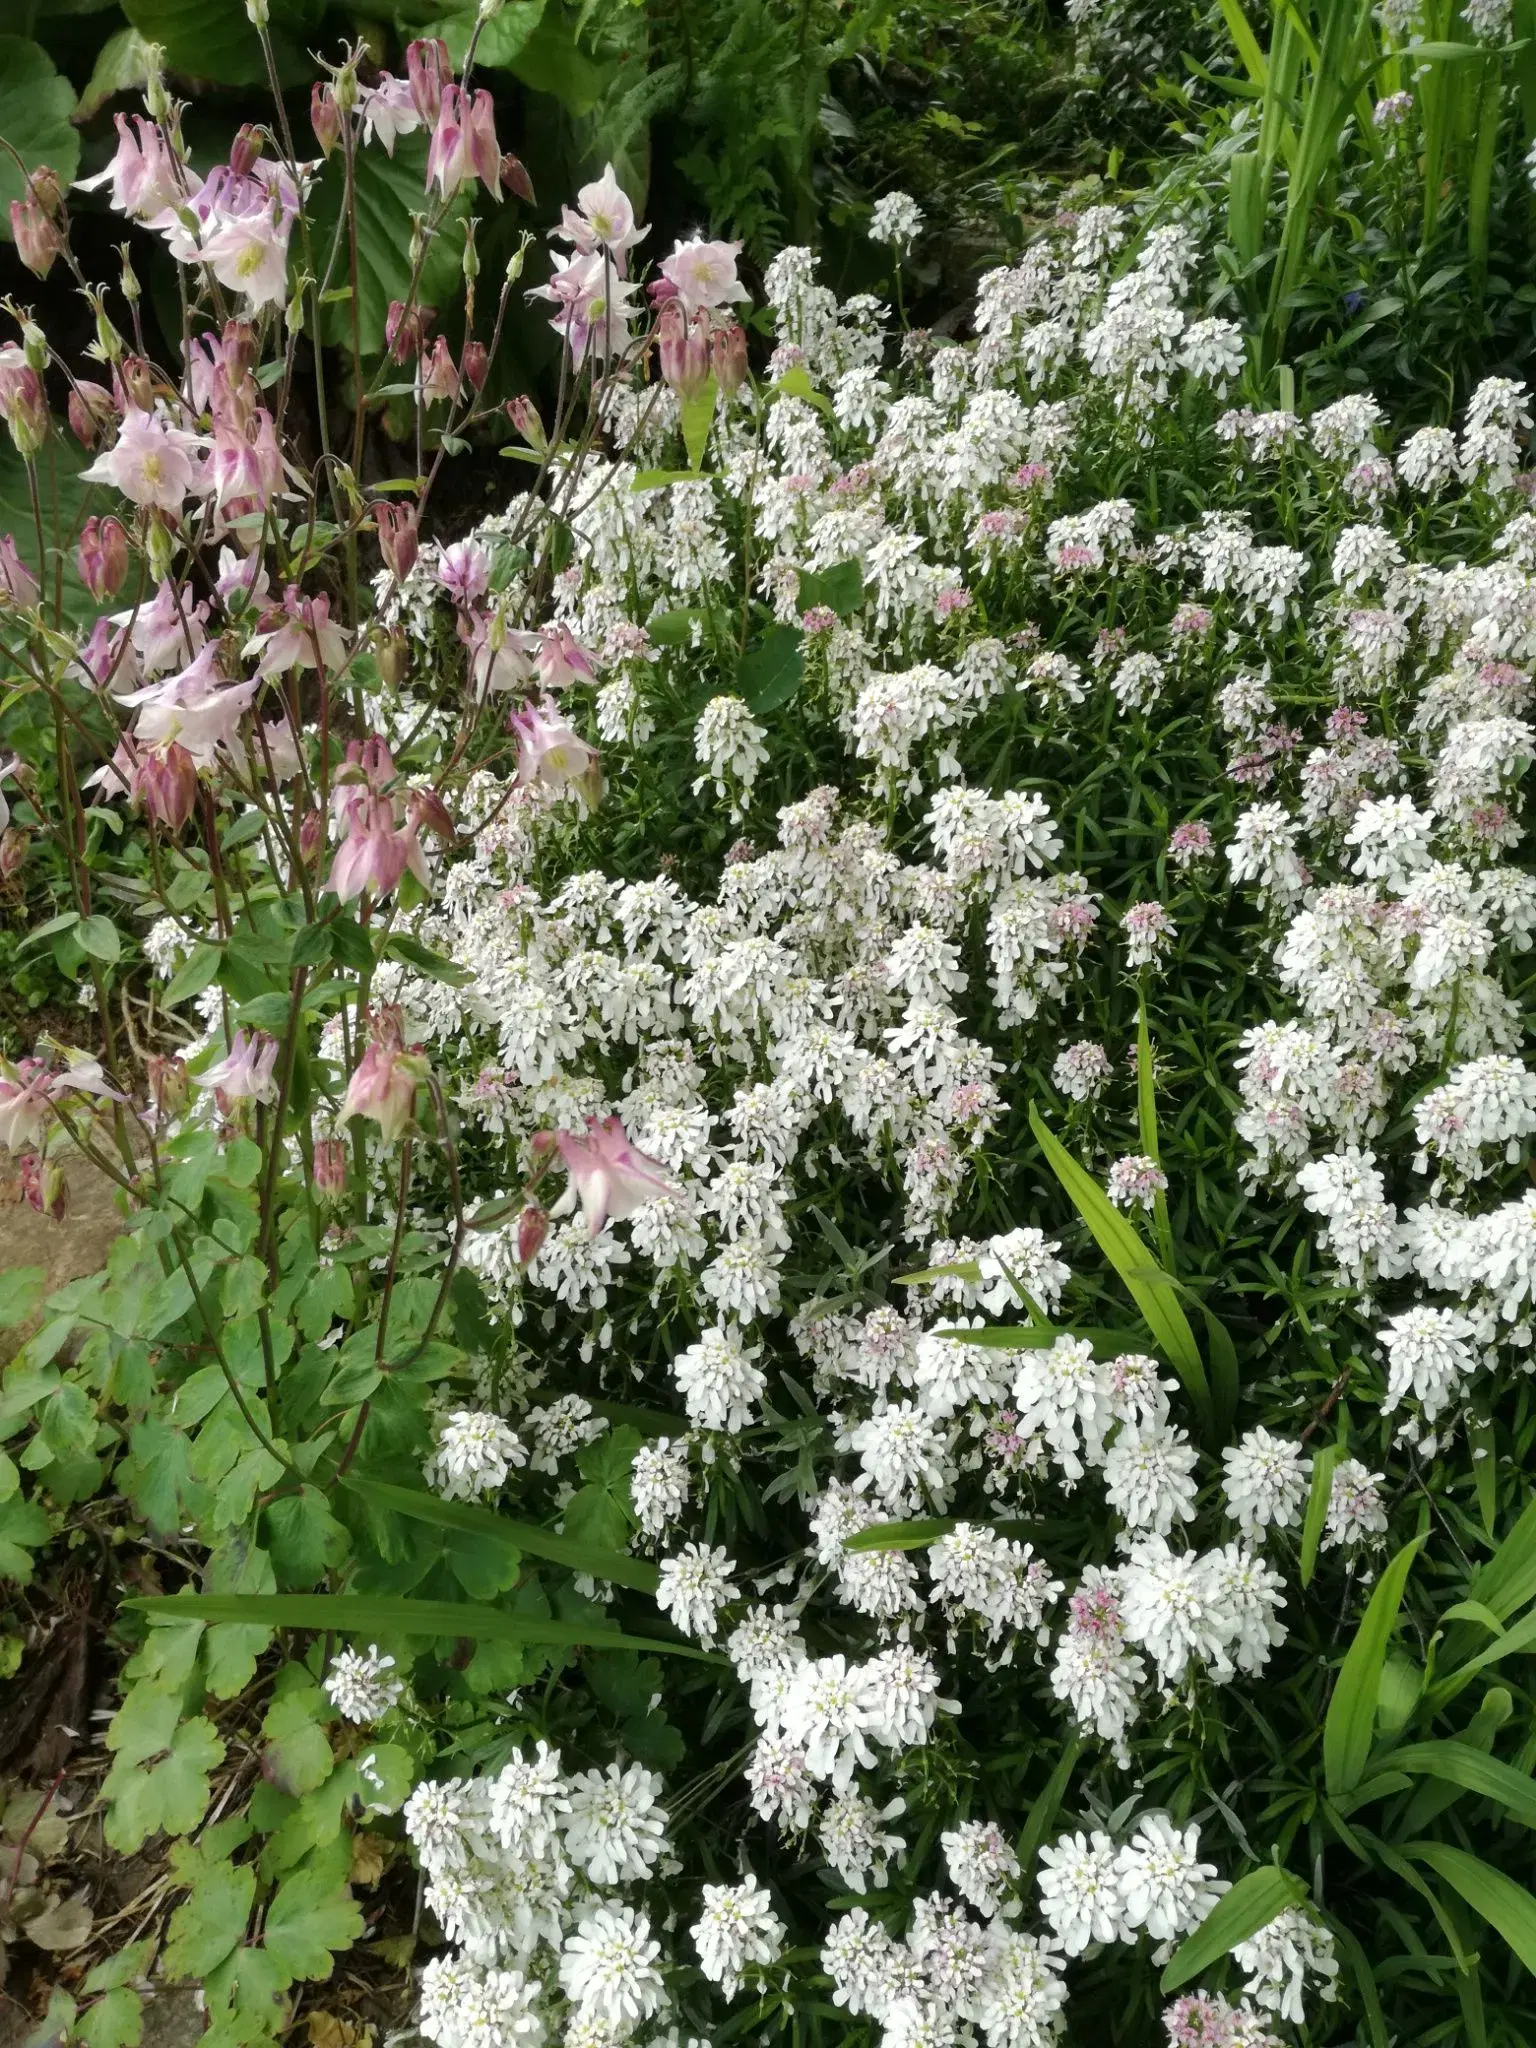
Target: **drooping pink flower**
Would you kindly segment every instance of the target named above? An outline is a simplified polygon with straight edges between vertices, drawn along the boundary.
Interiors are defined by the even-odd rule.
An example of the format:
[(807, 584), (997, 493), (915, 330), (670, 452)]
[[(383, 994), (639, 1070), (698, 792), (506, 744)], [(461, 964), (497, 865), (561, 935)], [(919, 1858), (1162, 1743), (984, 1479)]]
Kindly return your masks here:
[(534, 659), (541, 643), (536, 633), (510, 627), (499, 613), (476, 612), (460, 615), (460, 635), (469, 649), (469, 678), (477, 701), (484, 701), (490, 693), (516, 690), (531, 682), (535, 674)]
[(750, 298), (750, 294), (737, 275), (737, 260), (742, 244), (698, 238), (678, 242), (661, 266), (661, 275), (673, 288), (685, 312), (724, 307)]
[(133, 649), (148, 676), (154, 676), (191, 660), (206, 643), (207, 604), (191, 604), (168, 578), (161, 581), (151, 602), (134, 613), (122, 612), (111, 616), (113, 625), (129, 627)]
[(259, 655), (258, 676), (262, 678), (287, 670), (315, 668), (318, 658), (328, 672), (335, 673), (346, 664), (346, 644), (341, 628), (330, 623), (330, 599), (325, 592), (305, 599), (297, 585), (289, 585), (281, 606), (262, 620), (261, 629), (244, 647), (246, 656)]
[(556, 707), (546, 702), (526, 705), (513, 713), (509, 724), (518, 741), (518, 782), (525, 786), (538, 785), (558, 791), (574, 788), (589, 808), (595, 804), (601, 788), (600, 756), (578, 736)]
[(657, 338), (659, 365), (664, 382), (685, 401), (703, 390), (710, 376), (709, 317), (702, 311), (687, 315), (679, 298), (673, 296), (662, 304), (657, 325)]
[(233, 1101), (249, 1099), (264, 1103), (272, 1102), (277, 1094), (275, 1067), (279, 1048), (276, 1039), (260, 1031), (248, 1032), (242, 1028), (237, 1030), (224, 1059), (194, 1078), (197, 1085), (214, 1090), (221, 1112)]
[(429, 190), (435, 184), (444, 199), (451, 199), (463, 185), (478, 179), (498, 198), (500, 193), (501, 155), (494, 128), (494, 102), (488, 89), (469, 92), (454, 84), (445, 84), (428, 153), (426, 184)]
[(347, 835), (336, 853), (325, 887), (343, 902), (351, 901), (370, 887), (378, 898), (392, 893), (409, 867), (425, 887), (429, 878), (417, 827), (410, 819), (403, 826), (396, 823), (394, 804), (388, 797), (372, 795), (349, 813)]
[(568, 1173), (568, 1187), (550, 1213), (556, 1215), (571, 1213), (579, 1202), (591, 1237), (595, 1237), (609, 1220), (620, 1221), (651, 1200), (678, 1191), (660, 1163), (631, 1143), (618, 1116), (588, 1117), (584, 1136), (558, 1131), (552, 1138)]
[(445, 41), (440, 38), (421, 38), (410, 43), (406, 48), (407, 86), (415, 111), (423, 125), (434, 126), (439, 118), (444, 90), (452, 82), (453, 70)]
[(539, 633), (539, 650), (536, 663), (540, 684), (547, 690), (560, 689), (577, 680), (596, 682), (596, 673), (591, 656), (565, 625), (549, 623)]
[(87, 520), (81, 531), (76, 554), (77, 569), (86, 588), (98, 603), (106, 602), (120, 587), (127, 570), (127, 533), (121, 522), (113, 516), (100, 519), (93, 517)]
[(632, 202), (617, 181), (612, 163), (607, 164), (601, 178), (581, 187), (577, 196), (579, 212), (563, 206), (561, 224), (551, 234), (571, 243), (578, 253), (585, 255), (606, 249), (612, 258), (619, 278), (626, 275), (628, 250), (648, 236), (649, 226), (637, 227)]
[(24, 1057), (14, 1065), (0, 1058), (0, 1144), (14, 1152), (37, 1146), (43, 1138), (55, 1104), (72, 1092), (116, 1101), (123, 1098), (105, 1079), (99, 1063), (82, 1055), (70, 1055), (69, 1064), (61, 1068), (39, 1057)]
[(76, 182), (75, 190), (90, 191), (111, 182), (113, 210), (146, 221), (176, 206), (198, 186), (195, 174), (180, 171), (165, 136), (159, 125), (140, 116), (133, 117), (137, 138), (130, 131), (128, 118), (119, 113), (115, 118), (119, 139), (116, 154), (104, 171)]
[(86, 379), (78, 379), (72, 384), (67, 403), (67, 414), (71, 430), (84, 447), (94, 450), (104, 430), (115, 427), (118, 414), (111, 394), (103, 385)]
[(282, 457), (272, 416), (264, 407), (257, 406), (243, 422), (227, 416), (215, 418), (212, 452), (204, 474), (222, 521), (231, 521), (265, 511), (282, 483)]
[(164, 415), (131, 408), (123, 421), (114, 446), (100, 455), (81, 475), (83, 481), (110, 485), (136, 505), (157, 507), (178, 518), (187, 497), (203, 489), (202, 457), (208, 445), (204, 437), (173, 425)]
[(0, 607), (7, 604), (28, 610), (38, 602), (39, 586), (36, 578), (20, 557), (14, 537), (8, 533), (0, 537)]
[(404, 1050), (401, 1017), (397, 1006), (383, 1005), (372, 1017), (369, 1044), (349, 1081), (339, 1117), (344, 1122), (359, 1115), (377, 1122), (385, 1144), (395, 1144), (411, 1117), (417, 1084), (426, 1075), (426, 1062), (418, 1055)]
[(200, 768), (212, 768), (219, 747), (239, 755), (239, 726), (259, 687), (258, 678), (227, 682), (219, 667), (218, 643), (208, 643), (185, 669), (124, 696), (121, 701), (136, 709), (134, 736), (142, 748), (154, 748), (177, 740)]
[(13, 237), (18, 256), (28, 270), (44, 280), (64, 248), (64, 237), (57, 223), (34, 198), (11, 201), (9, 212)]
[(136, 764), (131, 793), (145, 812), (172, 832), (179, 832), (191, 816), (197, 793), (197, 768), (191, 754), (175, 740), (162, 745), (140, 750)]
[(375, 502), (371, 508), (375, 516), (380, 552), (386, 566), (395, 580), (402, 580), (410, 574), (419, 554), (419, 517), (415, 504), (382, 499)]
[(0, 418), (4, 419), (19, 454), (28, 459), (36, 455), (47, 438), (49, 422), (48, 404), (40, 373), (28, 362), (24, 350), (15, 344), (0, 346)]
[(421, 360), (420, 387), (423, 403), (429, 405), (456, 400), (460, 395), (461, 379), (444, 336), (439, 335)]

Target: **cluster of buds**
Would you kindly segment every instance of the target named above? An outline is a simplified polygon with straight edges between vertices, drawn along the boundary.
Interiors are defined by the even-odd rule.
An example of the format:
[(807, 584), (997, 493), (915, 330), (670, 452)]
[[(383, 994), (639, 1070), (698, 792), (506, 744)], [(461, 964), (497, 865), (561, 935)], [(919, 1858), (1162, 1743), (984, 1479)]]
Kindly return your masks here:
[(425, 826), (447, 840), (454, 836), (454, 826), (440, 798), (427, 786), (401, 787), (393, 756), (383, 738), (372, 736), (366, 740), (348, 742), (346, 765), (339, 770), (331, 798), (333, 817), (344, 834), (325, 886), (346, 903), (371, 888), (377, 898), (392, 893), (409, 870), (425, 889), (430, 881), (419, 833)]
[(734, 318), (720, 323), (707, 308), (686, 313), (681, 300), (673, 295), (662, 300), (657, 325), (657, 349), (662, 380), (685, 401), (703, 391), (712, 375), (721, 394), (731, 395), (747, 377), (747, 350), (745, 330)]

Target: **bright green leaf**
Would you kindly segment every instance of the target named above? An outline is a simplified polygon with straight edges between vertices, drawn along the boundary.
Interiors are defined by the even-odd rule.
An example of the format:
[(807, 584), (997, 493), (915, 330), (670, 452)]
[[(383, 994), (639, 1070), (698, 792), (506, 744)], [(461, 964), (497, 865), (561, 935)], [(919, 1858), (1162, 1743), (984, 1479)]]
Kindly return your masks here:
[(1288, 1908), (1306, 1898), (1306, 1886), (1300, 1878), (1278, 1867), (1267, 1866), (1246, 1873), (1219, 1901), (1195, 1931), (1182, 1942), (1162, 1973), (1160, 1990), (1166, 1996), (1203, 1973), (1238, 1944), (1250, 1938)]

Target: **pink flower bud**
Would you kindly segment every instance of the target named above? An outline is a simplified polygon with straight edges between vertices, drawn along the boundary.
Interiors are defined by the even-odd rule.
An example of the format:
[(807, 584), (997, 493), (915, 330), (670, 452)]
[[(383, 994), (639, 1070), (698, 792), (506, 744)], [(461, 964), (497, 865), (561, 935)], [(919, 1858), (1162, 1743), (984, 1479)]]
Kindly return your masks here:
[(391, 574), (399, 581), (408, 576), (417, 559), (419, 550), (419, 523), (417, 507), (413, 503), (381, 500), (372, 506), (377, 524), (380, 553)]
[(313, 862), (324, 844), (324, 821), (321, 812), (315, 807), (307, 811), (300, 824), (299, 831), (299, 849), (301, 858), (308, 864)]
[(665, 382), (685, 401), (702, 391), (709, 375), (708, 315), (701, 312), (686, 317), (679, 299), (670, 299), (663, 304), (658, 320), (658, 338), (661, 373)]
[(197, 796), (197, 770), (192, 755), (175, 740), (140, 753), (133, 778), (133, 795), (149, 814), (173, 832), (179, 832), (190, 818)]
[(27, 1152), (18, 1161), (18, 1176), (23, 1200), (36, 1211), (56, 1221), (63, 1221), (68, 1209), (68, 1191), (62, 1167), (48, 1162), (35, 1152)]
[(39, 584), (31, 571), (21, 559), (13, 536), (6, 534), (0, 537), (0, 609), (9, 605), (28, 610), (38, 602)]
[(438, 335), (429, 354), (423, 358), (421, 386), (423, 401), (427, 404), (457, 400), (461, 388), (459, 374), (454, 364), (445, 337)]
[(417, 1084), (426, 1075), (425, 1061), (403, 1050), (399, 1010), (387, 1004), (376, 1015), (369, 1045), (350, 1080), (340, 1115), (343, 1121), (359, 1115), (378, 1122), (385, 1144), (395, 1144), (411, 1117)]
[(94, 450), (103, 431), (116, 423), (117, 413), (111, 394), (104, 386), (87, 380), (79, 380), (69, 393), (67, 412), (71, 430), (84, 447)]
[(314, 1147), (314, 1181), (317, 1192), (323, 1202), (334, 1204), (345, 1195), (348, 1169), (348, 1148), (344, 1138), (333, 1136), (316, 1140)]
[(18, 255), (27, 269), (40, 278), (46, 278), (64, 247), (64, 238), (58, 226), (34, 199), (11, 201), (10, 216), (13, 235)]
[(446, 44), (441, 38), (424, 38), (412, 42), (406, 49), (407, 74), (412, 102), (421, 121), (428, 126), (435, 126), (441, 109), (444, 87), (452, 80), (453, 72)]
[(545, 1208), (535, 1203), (529, 1203), (522, 1211), (518, 1219), (516, 1256), (519, 1264), (525, 1267), (531, 1264), (541, 1248), (548, 1234), (550, 1220)]
[(435, 308), (422, 305), (408, 307), (398, 300), (391, 302), (386, 314), (385, 335), (387, 350), (392, 360), (403, 365), (419, 356), (425, 347), (428, 333), (436, 316)]
[(105, 603), (120, 588), (127, 570), (127, 533), (121, 522), (111, 515), (104, 518), (90, 517), (83, 527), (77, 549), (77, 567), (82, 581), (97, 604)]
[(710, 345), (711, 363), (720, 391), (727, 395), (740, 388), (747, 376), (747, 343), (745, 331), (738, 321), (713, 331)]
[(340, 139), (342, 119), (332, 86), (316, 80), (311, 89), (311, 125), (317, 141), (325, 157), (329, 158)]
[(252, 123), (244, 123), (238, 130), (230, 149), (228, 162), (232, 178), (237, 181), (249, 178), (262, 153), (264, 139), (261, 130)]
[(501, 180), (515, 196), (530, 205), (535, 204), (535, 193), (531, 178), (525, 166), (515, 154), (508, 152), (502, 156), (500, 170)]
[(0, 417), (4, 418), (18, 453), (25, 459), (35, 457), (46, 441), (49, 425), (48, 405), (41, 376), (13, 343), (0, 348)]
[(468, 340), (462, 351), (460, 368), (463, 376), (477, 393), (483, 390), (488, 375), (489, 355), (485, 344), (477, 340)]
[(540, 415), (532, 399), (525, 394), (506, 401), (505, 409), (508, 417), (517, 432), (535, 449), (542, 452), (547, 445), (547, 439)]
[(151, 411), (154, 399), (154, 384), (153, 373), (145, 360), (138, 356), (125, 356), (119, 367), (119, 374), (125, 395), (130, 403), (140, 411)]

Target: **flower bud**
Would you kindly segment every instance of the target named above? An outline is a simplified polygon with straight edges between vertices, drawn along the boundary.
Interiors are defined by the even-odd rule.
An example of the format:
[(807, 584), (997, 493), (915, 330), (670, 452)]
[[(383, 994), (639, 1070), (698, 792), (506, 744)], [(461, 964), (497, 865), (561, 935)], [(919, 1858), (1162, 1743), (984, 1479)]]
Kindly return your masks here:
[(124, 358), (119, 368), (119, 374), (124, 392), (129, 402), (140, 411), (150, 411), (153, 406), (154, 393), (153, 374), (148, 364), (142, 357), (131, 355)]
[(506, 281), (509, 285), (517, 283), (523, 273), (527, 253), (535, 238), (525, 230), (520, 239), (519, 246), (508, 261), (506, 269)]
[(126, 530), (117, 518), (110, 515), (104, 518), (90, 517), (83, 527), (77, 549), (77, 567), (82, 581), (97, 604), (105, 603), (120, 588), (127, 570), (128, 555)]
[(519, 434), (537, 451), (543, 452), (547, 445), (547, 439), (540, 415), (531, 397), (522, 394), (506, 402), (505, 410), (510, 421)]
[(20, 871), (27, 858), (30, 846), (30, 834), (22, 828), (13, 825), (8, 827), (0, 835), (0, 881), (8, 881)]
[(423, 402), (429, 405), (440, 402), (451, 402), (458, 398), (461, 386), (459, 374), (452, 360), (445, 338), (439, 334), (430, 352), (423, 360), (421, 391)]
[(721, 393), (728, 396), (743, 384), (747, 376), (747, 340), (744, 328), (737, 321), (712, 332), (710, 346), (711, 366)]
[(48, 365), (50, 352), (47, 338), (42, 329), (29, 317), (22, 325), (22, 347), (25, 358), (30, 367), (39, 373), (45, 371)]
[(70, 391), (66, 408), (71, 430), (86, 449), (93, 449), (97, 444), (103, 430), (113, 425), (117, 416), (111, 393), (99, 383), (81, 379)]
[(131, 305), (137, 302), (142, 296), (142, 289), (131, 261), (129, 244), (120, 245), (120, 285), (125, 300)]
[(391, 301), (386, 314), (385, 333), (386, 346), (391, 359), (400, 364), (405, 364), (421, 354), (425, 347), (427, 335), (435, 318), (435, 308), (421, 305), (408, 307), (403, 301)]
[(350, 115), (357, 108), (359, 93), (356, 58), (361, 52), (353, 50), (353, 60), (343, 64), (335, 74), (333, 89), (335, 104), (343, 116)]
[(245, 9), (251, 24), (259, 30), (264, 29), (267, 25), (269, 17), (269, 0), (245, 0)]
[(17, 352), (12, 348), (0, 350), (0, 417), (4, 418), (18, 453), (26, 460), (35, 457), (47, 440), (49, 417), (45, 393), (39, 371), (27, 361), (17, 361)]
[(446, 44), (441, 38), (424, 38), (411, 42), (406, 51), (407, 76), (413, 104), (422, 122), (429, 128), (435, 128), (441, 108), (443, 87), (452, 80), (453, 72)]
[(314, 1146), (314, 1185), (322, 1203), (334, 1205), (343, 1199), (346, 1192), (348, 1168), (348, 1148), (344, 1138), (333, 1136), (316, 1139)]
[(241, 179), (249, 177), (263, 150), (264, 138), (261, 128), (251, 123), (244, 123), (238, 130), (231, 146), (228, 160), (232, 178)]
[(0, 536), (0, 610), (11, 606), (28, 610), (37, 604), (39, 594), (38, 580), (20, 556), (14, 537), (8, 533)]
[(488, 375), (489, 363), (488, 351), (485, 344), (477, 340), (470, 340), (465, 343), (461, 358), (461, 373), (477, 393), (483, 390)]
[(19, 1183), (23, 1200), (36, 1211), (56, 1221), (63, 1221), (68, 1209), (68, 1191), (62, 1167), (45, 1159), (34, 1150), (23, 1154), (17, 1162)]
[(519, 1264), (527, 1268), (537, 1255), (548, 1234), (550, 1220), (547, 1212), (540, 1204), (530, 1203), (521, 1212), (518, 1220), (516, 1256)]
[(144, 538), (150, 577), (156, 586), (169, 575), (175, 549), (174, 536), (165, 514), (157, 508), (153, 508), (146, 522)]
[(185, 1061), (178, 1057), (150, 1053), (145, 1060), (146, 1076), (157, 1122), (162, 1124), (176, 1117), (185, 1108), (190, 1096), (190, 1082)]
[(334, 91), (330, 85), (317, 81), (312, 84), (310, 113), (312, 130), (324, 156), (329, 158), (340, 139), (342, 123), (341, 114)]
[(163, 68), (164, 47), (156, 43), (140, 43), (141, 59), (146, 75), (144, 88), (147, 112), (156, 125), (163, 126), (170, 122), (172, 115), (172, 102), (165, 88)]
[(480, 263), (476, 238), (477, 222), (473, 216), (465, 220), (465, 243), (462, 261), (462, 273), (466, 280), (473, 281), (480, 273)]
[(372, 506), (376, 521), (380, 553), (391, 574), (399, 581), (408, 576), (417, 559), (419, 548), (419, 520), (415, 504), (381, 500)]
[(34, 168), (28, 176), (28, 195), (50, 220), (59, 220), (63, 210), (63, 187), (57, 173), (45, 163)]
[(64, 240), (58, 226), (34, 200), (11, 201), (10, 217), (13, 236), (18, 256), (27, 269), (40, 278), (46, 278), (64, 247)]
[(391, 689), (398, 689), (409, 674), (409, 646), (402, 632), (394, 631), (375, 644), (375, 657), (382, 677)]
[(123, 338), (106, 312), (103, 293), (87, 288), (86, 295), (93, 309), (96, 338), (94, 351), (101, 361), (116, 363), (123, 356), (125, 346)]
[(307, 864), (312, 863), (323, 847), (325, 838), (323, 817), (318, 809), (313, 807), (306, 812), (299, 827), (299, 848), (301, 859)]
[(500, 170), (501, 180), (515, 196), (531, 206), (535, 203), (535, 193), (531, 178), (525, 166), (519, 158), (510, 151), (502, 155)]
[(134, 778), (134, 791), (146, 812), (172, 832), (179, 832), (190, 818), (197, 797), (197, 771), (192, 756), (178, 742), (171, 741), (141, 753)]
[(661, 308), (657, 326), (660, 364), (663, 379), (685, 402), (703, 390), (709, 378), (708, 315), (701, 311), (686, 319), (679, 300), (668, 300)]

